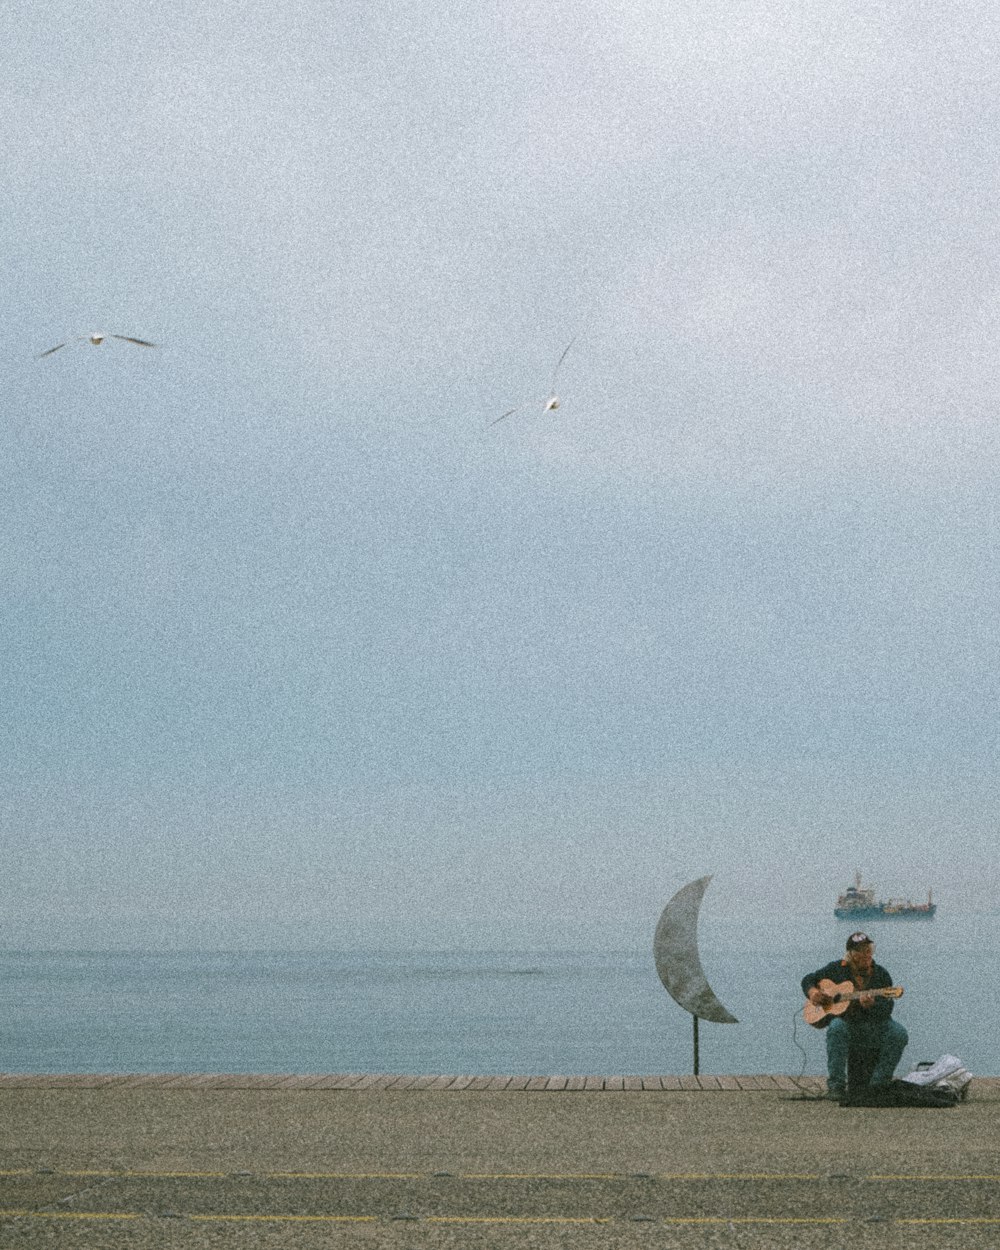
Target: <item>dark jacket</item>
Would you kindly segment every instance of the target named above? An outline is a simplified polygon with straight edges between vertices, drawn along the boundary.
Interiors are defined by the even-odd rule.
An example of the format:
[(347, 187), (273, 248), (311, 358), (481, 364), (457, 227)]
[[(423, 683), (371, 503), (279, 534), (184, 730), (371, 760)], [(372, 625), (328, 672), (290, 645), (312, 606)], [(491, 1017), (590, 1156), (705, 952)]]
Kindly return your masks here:
[[(894, 998), (880, 996), (866, 1009), (856, 1000), (851, 1002), (841, 1017), (850, 1028), (877, 1029), (888, 1020), (893, 1010)], [(817, 971), (806, 975), (801, 983), (803, 993), (807, 995), (809, 990), (825, 979), (837, 984), (853, 980), (846, 958), (832, 961)], [(893, 982), (889, 972), (879, 964), (873, 963), (871, 972), (865, 983), (855, 988), (862, 989), (876, 989), (892, 987)]]

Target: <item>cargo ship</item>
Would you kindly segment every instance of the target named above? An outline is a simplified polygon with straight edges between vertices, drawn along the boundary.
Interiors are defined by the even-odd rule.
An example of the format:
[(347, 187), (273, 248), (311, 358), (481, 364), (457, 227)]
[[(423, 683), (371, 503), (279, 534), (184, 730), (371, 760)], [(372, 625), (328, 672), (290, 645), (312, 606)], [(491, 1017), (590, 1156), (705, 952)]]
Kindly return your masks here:
[(845, 893), (839, 896), (834, 911), (835, 918), (861, 923), (876, 920), (929, 920), (934, 918), (937, 905), (933, 903), (930, 889), (925, 903), (914, 903), (908, 900), (896, 899), (876, 900), (874, 887), (862, 885), (861, 874), (857, 874), (854, 885), (848, 887)]

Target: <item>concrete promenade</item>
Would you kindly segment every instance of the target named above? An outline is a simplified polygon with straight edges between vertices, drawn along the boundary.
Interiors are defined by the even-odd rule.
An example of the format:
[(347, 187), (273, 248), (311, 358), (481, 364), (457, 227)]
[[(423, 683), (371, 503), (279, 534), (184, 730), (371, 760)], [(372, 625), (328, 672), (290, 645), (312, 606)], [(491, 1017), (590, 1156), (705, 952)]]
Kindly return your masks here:
[(409, 1077), (348, 1074), (298, 1076), (229, 1074), (104, 1076), (0, 1075), (0, 1247), (204, 1248), (435, 1247), (581, 1247), (879, 1247), (887, 1250), (1000, 1246), (1000, 1078), (976, 1078), (966, 1103), (946, 1110), (844, 1108), (823, 1099), (821, 1078), (780, 1076)]

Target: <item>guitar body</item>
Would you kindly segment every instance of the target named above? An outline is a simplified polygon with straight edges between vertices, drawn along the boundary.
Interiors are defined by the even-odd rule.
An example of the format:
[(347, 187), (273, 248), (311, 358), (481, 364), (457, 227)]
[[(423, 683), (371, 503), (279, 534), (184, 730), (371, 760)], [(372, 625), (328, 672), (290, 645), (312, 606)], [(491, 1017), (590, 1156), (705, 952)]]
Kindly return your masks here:
[(838, 984), (828, 979), (821, 979), (816, 987), (832, 1001), (825, 1007), (819, 1006), (807, 1000), (803, 1010), (803, 1019), (815, 1028), (825, 1028), (833, 1019), (847, 1012), (851, 1002), (857, 1000), (866, 992), (875, 996), (898, 998), (903, 994), (903, 988), (898, 986), (858, 991), (850, 979)]

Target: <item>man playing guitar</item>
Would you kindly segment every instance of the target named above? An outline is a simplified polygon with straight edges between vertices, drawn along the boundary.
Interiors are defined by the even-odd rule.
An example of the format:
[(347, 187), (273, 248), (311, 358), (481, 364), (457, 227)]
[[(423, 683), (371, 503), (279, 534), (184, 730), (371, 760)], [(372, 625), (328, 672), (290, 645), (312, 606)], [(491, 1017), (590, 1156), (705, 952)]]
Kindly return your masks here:
[(839, 1101), (845, 1096), (847, 1085), (848, 1053), (853, 1047), (865, 1051), (874, 1062), (869, 1083), (874, 1087), (888, 1085), (909, 1039), (906, 1030), (891, 1017), (894, 998), (902, 994), (885, 968), (873, 961), (874, 944), (867, 934), (855, 931), (847, 940), (845, 956), (804, 977), (801, 984), (809, 1003), (806, 1008), (807, 1018), (826, 1030), (827, 1063), (828, 1067), (827, 1090), (829, 1098)]

